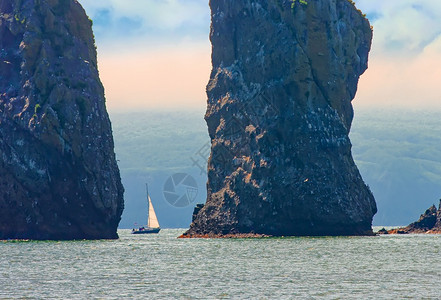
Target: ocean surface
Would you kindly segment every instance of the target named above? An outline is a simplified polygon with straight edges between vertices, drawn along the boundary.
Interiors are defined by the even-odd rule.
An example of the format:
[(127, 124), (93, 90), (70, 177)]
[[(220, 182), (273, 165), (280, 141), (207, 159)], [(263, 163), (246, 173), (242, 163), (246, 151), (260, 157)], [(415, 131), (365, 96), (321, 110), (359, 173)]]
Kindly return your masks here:
[(164, 229), (157, 235), (131, 235), (129, 230), (119, 230), (120, 239), (113, 241), (83, 241), (61, 242), (8, 241), (0, 242), (0, 299), (191, 299), (408, 299), (441, 299), (441, 259), (441, 236), (431, 235), (403, 235), (368, 237), (273, 238), (255, 239), (176, 239), (185, 230), (173, 229)]

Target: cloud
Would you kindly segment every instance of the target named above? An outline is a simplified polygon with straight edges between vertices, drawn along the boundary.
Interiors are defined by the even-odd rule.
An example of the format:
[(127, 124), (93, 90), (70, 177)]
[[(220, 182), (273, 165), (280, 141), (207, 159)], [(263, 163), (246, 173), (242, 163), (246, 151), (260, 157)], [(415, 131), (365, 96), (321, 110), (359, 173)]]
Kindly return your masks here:
[(441, 18), (441, 1), (437, 0), (428, 0), (418, 2), (413, 0), (389, 0), (385, 1), (377, 0), (357, 0), (356, 4), (369, 18), (374, 28), (374, 42), (373, 46), (378, 49), (384, 54), (390, 55), (411, 56), (418, 54), (427, 46), (435, 40), (441, 35), (441, 24), (439, 21)]
[(415, 108), (430, 107), (441, 108), (441, 90), (438, 85), (441, 77), (441, 22), (441, 1), (437, 0), (414, 1), (408, 0), (390, 0), (386, 1), (374, 0), (357, 0), (356, 4), (368, 17), (373, 16), (370, 20), (374, 30), (374, 37), (369, 60), (369, 68), (361, 78), (357, 95), (354, 104), (359, 107), (368, 106), (395, 106)]
[(196, 0), (83, 0), (82, 4), (89, 16), (94, 22), (94, 31), (98, 42), (102, 44), (114, 44), (117, 42), (121, 44), (125, 41), (138, 44), (151, 44), (178, 43), (184, 40), (193, 40), (197, 42), (204, 40), (208, 40), (210, 16), (208, 4), (204, 1)]
[[(116, 44), (126, 40), (135, 39), (137, 44), (142, 42), (152, 45), (159, 45), (180, 42), (187, 40), (199, 42), (208, 40), (210, 17), (208, 1), (194, 0), (82, 0), (81, 2), (89, 15), (94, 21), (94, 29), (98, 42), (102, 44)], [(426, 0), (422, 1), (408, 0), (356, 0), (357, 7), (367, 14), (374, 28), (374, 47), (380, 49), (382, 53), (390, 55), (412, 56), (420, 52), (441, 35), (441, 0)]]
[[(205, 85), (209, 77), (210, 63), (210, 46), (208, 38), (209, 34), (210, 16), (208, 1), (196, 0), (81, 0), (82, 4), (94, 22), (94, 30), (98, 44), (100, 71), (106, 88), (109, 106), (121, 108), (148, 106), (172, 106), (178, 104), (193, 106), (205, 106)], [(357, 95), (354, 104), (358, 106), (388, 105), (403, 106), (441, 106), (441, 96), (438, 82), (441, 77), (441, 1), (437, 0), (356, 0), (356, 6), (367, 14), (374, 29), (374, 38), (369, 60), (369, 68), (361, 78)]]
[(148, 108), (158, 108), (175, 107), (185, 108), (206, 107), (205, 87), (209, 78), (211, 67), (210, 60), (211, 50), (209, 41), (210, 13), (208, 1), (194, 0), (82, 0), (81, 2), (87, 13), (94, 23), (93, 27), (98, 49), (98, 55), (100, 75), (106, 90), (107, 105), (110, 111), (133, 110)]

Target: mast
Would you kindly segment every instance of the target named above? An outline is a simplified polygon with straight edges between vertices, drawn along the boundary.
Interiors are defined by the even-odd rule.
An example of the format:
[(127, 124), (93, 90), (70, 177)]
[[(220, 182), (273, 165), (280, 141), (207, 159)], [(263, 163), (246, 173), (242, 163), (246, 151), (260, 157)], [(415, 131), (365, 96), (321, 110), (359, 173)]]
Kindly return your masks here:
[(148, 222), (147, 226), (150, 228), (160, 228), (160, 226), (155, 212), (153, 207), (151, 199), (148, 192), (148, 184), (146, 184), (147, 197), (148, 205)]

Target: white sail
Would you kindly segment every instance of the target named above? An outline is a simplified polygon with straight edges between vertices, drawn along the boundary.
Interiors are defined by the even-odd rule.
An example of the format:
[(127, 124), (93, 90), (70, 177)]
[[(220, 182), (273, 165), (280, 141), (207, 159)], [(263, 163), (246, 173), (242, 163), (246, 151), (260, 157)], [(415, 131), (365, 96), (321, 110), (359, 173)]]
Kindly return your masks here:
[(160, 228), (160, 227), (156, 214), (154, 210), (150, 196), (148, 196), (149, 206), (148, 224), (148, 227), (151, 228)]

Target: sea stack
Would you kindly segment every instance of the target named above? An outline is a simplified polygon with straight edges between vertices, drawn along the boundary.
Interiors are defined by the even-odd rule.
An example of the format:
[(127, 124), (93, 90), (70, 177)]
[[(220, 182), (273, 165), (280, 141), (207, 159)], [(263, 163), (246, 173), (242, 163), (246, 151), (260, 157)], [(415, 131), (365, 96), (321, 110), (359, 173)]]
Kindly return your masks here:
[(351, 143), (348, 136), (353, 118), (352, 100), (355, 96), (360, 75), (366, 70), (372, 37), (372, 31), (369, 22), (350, 0), (318, 0), (298, 1), (276, 0), (211, 0), (212, 23), (210, 36), (212, 44), (212, 73), (207, 87), (208, 105), (205, 117), (211, 140), (211, 154), (208, 165), (207, 202), (197, 213), (190, 228), (182, 237), (259, 236), (372, 235), (372, 219), (377, 210), (373, 195), (363, 181), (351, 155)]
[(49, 239), (53, 240), (118, 238), (117, 229), (123, 209), (123, 188), (115, 156), (111, 126), (105, 105), (104, 90), (98, 75), (96, 50), (90, 21), (81, 5), (76, 0), (1, 0), (0, 5), (0, 239)]

